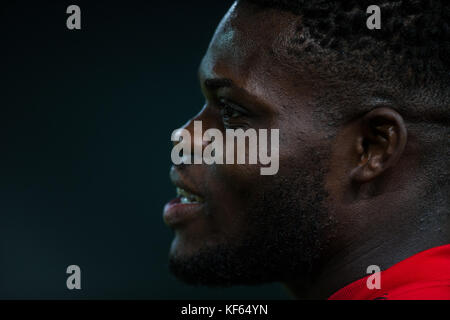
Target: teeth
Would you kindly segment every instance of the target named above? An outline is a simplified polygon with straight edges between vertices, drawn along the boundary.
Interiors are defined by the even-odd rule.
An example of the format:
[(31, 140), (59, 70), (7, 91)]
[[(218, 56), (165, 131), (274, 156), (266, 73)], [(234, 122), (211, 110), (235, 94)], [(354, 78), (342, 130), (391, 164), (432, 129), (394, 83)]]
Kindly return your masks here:
[(204, 200), (199, 196), (193, 194), (183, 189), (179, 188), (177, 188), (177, 196), (181, 197), (180, 199), (181, 203), (202, 203)]

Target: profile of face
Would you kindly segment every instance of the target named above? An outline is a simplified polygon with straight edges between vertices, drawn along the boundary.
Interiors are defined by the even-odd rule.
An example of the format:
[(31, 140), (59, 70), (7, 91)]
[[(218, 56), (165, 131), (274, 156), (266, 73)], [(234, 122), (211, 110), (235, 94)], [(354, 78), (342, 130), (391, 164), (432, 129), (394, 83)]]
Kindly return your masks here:
[(202, 121), (204, 129), (215, 128), (222, 130), (240, 128), (269, 129), (276, 128), (280, 130), (279, 171), (274, 175), (260, 175), (260, 164), (177, 165), (172, 167), (170, 174), (174, 183), (190, 201), (180, 202), (180, 197), (167, 205), (164, 215), (166, 223), (176, 231), (170, 253), (170, 266), (175, 275), (188, 282), (212, 285), (224, 285), (257, 283), (267, 281), (280, 281), (301, 270), (308, 270), (324, 248), (327, 239), (326, 226), (331, 226), (332, 222), (324, 203), (327, 193), (324, 187), (327, 155), (330, 151), (326, 132), (315, 126), (310, 101), (310, 88), (301, 84), (292, 85), (288, 69), (284, 70), (271, 54), (279, 29), (284, 27), (268, 13), (251, 14), (239, 8), (232, 7), (220, 24), (202, 61), (199, 70), (200, 85), (206, 101), (200, 112), (186, 123), (184, 128), (193, 132), (193, 121)]
[[(272, 10), (260, 10), (244, 5), (234, 4), (220, 23), (199, 68), (200, 85), (206, 101), (201, 111), (182, 127), (193, 134), (194, 121), (202, 121), (203, 129), (216, 128), (225, 133), (225, 129), (279, 129), (279, 169), (276, 175), (260, 175), (260, 164), (190, 164), (174, 165), (170, 172), (171, 179), (180, 192), (179, 197), (166, 204), (163, 220), (176, 232), (170, 250), (170, 269), (178, 277), (188, 283), (221, 286), (270, 282), (284, 282), (311, 275), (334, 250), (342, 246), (344, 217), (336, 217), (332, 198), (339, 197), (350, 182), (339, 178), (350, 172), (361, 179), (370, 175), (380, 167), (375, 160), (368, 166), (356, 163), (365, 157), (347, 152), (356, 145), (358, 131), (352, 127), (338, 135), (330, 133), (329, 129), (316, 114), (315, 103), (318, 92), (325, 90), (320, 79), (311, 80), (315, 74), (293, 72), (291, 66), (276, 51), (282, 41), (280, 34), (289, 34), (299, 18), (288, 12)], [(396, 142), (401, 144), (404, 137), (400, 135)]]

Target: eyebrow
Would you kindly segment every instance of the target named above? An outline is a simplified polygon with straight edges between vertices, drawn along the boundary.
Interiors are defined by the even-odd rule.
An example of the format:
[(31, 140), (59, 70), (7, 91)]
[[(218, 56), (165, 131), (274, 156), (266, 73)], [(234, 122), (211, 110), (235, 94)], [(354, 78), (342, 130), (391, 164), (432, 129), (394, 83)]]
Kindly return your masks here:
[(204, 86), (209, 90), (216, 90), (220, 88), (227, 87), (232, 87), (233, 85), (233, 83), (231, 79), (223, 78), (211, 78), (204, 80)]
[[(249, 108), (256, 112), (256, 105), (258, 109), (271, 110), (270, 107), (256, 96), (250, 92), (246, 90), (246, 88), (240, 86), (228, 78), (207, 78), (203, 81), (200, 74), (200, 82), (203, 88), (211, 94), (216, 91), (223, 88), (229, 88), (233, 89), (234, 93), (235, 100), (237, 96), (238, 98), (246, 104)], [(251, 105), (254, 105), (255, 107), (250, 108)]]

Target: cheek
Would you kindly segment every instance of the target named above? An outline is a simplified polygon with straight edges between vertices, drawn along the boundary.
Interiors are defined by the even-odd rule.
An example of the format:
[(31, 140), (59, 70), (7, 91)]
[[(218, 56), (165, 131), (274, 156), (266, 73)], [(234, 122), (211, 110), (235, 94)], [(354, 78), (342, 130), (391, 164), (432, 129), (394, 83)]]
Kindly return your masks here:
[(258, 187), (259, 169), (257, 165), (211, 165), (206, 167), (203, 172), (204, 184), (204, 189), (207, 190), (205, 216), (186, 226), (176, 231), (176, 236), (172, 245), (172, 254), (191, 254), (196, 252), (199, 248), (227, 243), (237, 243), (246, 234), (249, 227), (247, 214), (251, 208), (251, 201), (248, 200), (254, 197), (253, 193), (258, 191)]
[[(273, 175), (261, 175), (261, 169), (273, 166), (273, 158), (271, 154), (271, 163), (265, 165), (257, 164), (228, 164), (207, 166), (206, 170), (208, 177), (208, 184), (207, 189), (211, 191), (212, 203), (218, 211), (226, 213), (226, 217), (234, 217), (238, 214), (234, 211), (245, 211), (254, 204), (252, 201), (258, 200), (263, 190), (269, 190), (273, 180), (279, 176), (284, 176), (287, 169), (291, 170), (293, 166), (298, 166), (302, 164), (301, 159), (307, 146), (303, 137), (298, 137), (298, 133), (294, 131), (295, 135), (288, 134), (289, 130), (280, 129), (278, 145), (279, 149), (277, 153), (279, 170)], [(269, 155), (272, 152), (269, 144)]]
[(209, 166), (204, 174), (208, 175), (206, 189), (208, 190), (207, 209), (208, 215), (206, 220), (208, 224), (207, 229), (214, 234), (219, 234), (228, 239), (240, 238), (242, 234), (245, 234), (248, 227), (248, 212), (251, 211), (255, 199), (259, 191), (260, 180), (259, 165), (235, 165), (221, 165)]

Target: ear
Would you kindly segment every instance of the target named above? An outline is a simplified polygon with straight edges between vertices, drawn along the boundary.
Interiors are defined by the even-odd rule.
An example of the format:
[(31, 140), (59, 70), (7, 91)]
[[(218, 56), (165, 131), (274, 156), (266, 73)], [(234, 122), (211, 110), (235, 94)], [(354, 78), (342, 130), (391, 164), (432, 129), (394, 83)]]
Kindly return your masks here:
[(395, 165), (403, 153), (407, 140), (407, 130), (403, 119), (399, 113), (392, 109), (383, 107), (372, 110), (363, 117), (361, 121), (355, 146), (358, 157), (356, 165), (351, 172), (351, 179), (356, 182), (362, 183), (370, 181), (381, 174), (387, 169)]

